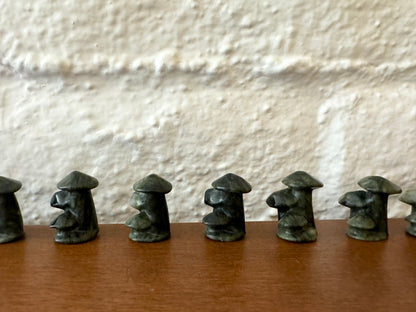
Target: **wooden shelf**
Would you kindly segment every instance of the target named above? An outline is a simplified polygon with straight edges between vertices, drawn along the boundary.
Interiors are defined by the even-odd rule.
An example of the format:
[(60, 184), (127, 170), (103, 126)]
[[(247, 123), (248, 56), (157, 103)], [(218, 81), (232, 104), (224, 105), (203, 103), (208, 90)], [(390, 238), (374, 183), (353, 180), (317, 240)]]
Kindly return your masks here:
[(403, 220), (389, 220), (390, 237), (386, 242), (364, 242), (351, 239), (344, 234), (346, 227), (346, 221), (317, 221), (319, 237), (316, 243), (298, 244), (284, 241), (275, 236), (276, 222), (247, 222), (247, 236), (243, 241), (228, 243), (214, 242), (203, 237), (203, 224), (171, 224), (172, 238), (168, 241), (150, 244), (133, 242), (128, 239), (129, 229), (122, 225), (101, 225), (99, 237), (91, 242), (78, 245), (61, 245), (53, 242), (54, 231), (45, 226), (25, 226), (26, 238), (18, 242), (0, 245), (0, 311), (89, 311), (93, 310), (108, 311), (289, 311), (413, 311), (416, 307), (416, 239), (405, 234), (405, 229), (408, 223)]

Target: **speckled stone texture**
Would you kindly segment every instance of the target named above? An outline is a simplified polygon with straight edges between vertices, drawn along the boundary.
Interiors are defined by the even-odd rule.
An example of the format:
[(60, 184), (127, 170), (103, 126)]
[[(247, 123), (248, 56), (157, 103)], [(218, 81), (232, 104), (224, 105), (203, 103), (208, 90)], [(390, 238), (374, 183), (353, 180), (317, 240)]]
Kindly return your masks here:
[[(276, 211), (264, 203), (270, 193), (283, 187), (281, 179), (297, 169), (307, 171), (324, 183), (325, 187), (314, 192), (315, 218), (347, 218), (349, 209), (338, 204), (336, 199), (347, 191), (359, 189), (355, 182), (367, 175), (382, 175), (405, 189), (416, 187), (416, 22), (414, 1), (305, 1), (97, 1), (21, 1), (3, 0), (0, 9), (0, 133), (1, 150), (0, 175), (11, 176), (23, 182), (23, 189), (17, 194), (25, 224), (47, 224), (60, 213), (49, 208), (49, 199), (61, 177), (76, 169), (94, 176), (101, 182), (93, 193), (99, 223), (123, 223), (137, 211), (128, 206), (132, 183), (154, 171), (174, 184), (168, 200), (171, 222), (200, 221), (211, 209), (203, 204), (204, 191), (214, 179), (229, 172), (243, 176), (254, 188), (245, 198), (246, 220), (276, 220)], [(409, 214), (410, 207), (392, 196), (389, 200), (389, 217), (404, 217)]]

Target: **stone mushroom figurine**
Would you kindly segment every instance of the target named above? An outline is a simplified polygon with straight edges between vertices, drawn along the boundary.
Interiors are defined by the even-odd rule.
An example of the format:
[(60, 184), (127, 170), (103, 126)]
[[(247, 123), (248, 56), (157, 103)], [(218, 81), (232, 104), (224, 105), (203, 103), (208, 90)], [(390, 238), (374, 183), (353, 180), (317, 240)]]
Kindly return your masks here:
[(406, 217), (406, 220), (411, 223), (410, 224), (406, 229), (407, 233), (413, 236), (416, 236), (416, 189), (411, 189), (413, 190), (408, 190), (403, 193), (399, 198), (399, 200), (407, 204), (411, 205), (412, 209), (411, 208), (411, 213), (410, 215)]
[(56, 185), (61, 191), (56, 192), (51, 199), (51, 206), (58, 208), (63, 209), (64, 213), (58, 216), (49, 226), (56, 229), (55, 242), (67, 244), (73, 244), (86, 242), (94, 239), (97, 235), (99, 230), (95, 208), (91, 192), (92, 189), (98, 186), (98, 181), (93, 177), (77, 171), (73, 171)]
[(351, 208), (347, 231), (346, 233), (349, 237), (360, 240), (371, 241), (386, 240), (388, 235), (387, 216), (388, 195), (401, 193), (401, 188), (395, 184), (384, 178), (379, 176), (369, 176), (360, 180), (358, 184), (367, 191), (358, 191), (348, 192), (339, 198), (340, 204)]
[(20, 210), (17, 200), (14, 194), (16, 192), (20, 189), (22, 185), (19, 181), (4, 177), (0, 176), (0, 243), (6, 243), (18, 240), (24, 236), (22, 216)]
[(312, 242), (317, 240), (317, 233), (314, 220), (312, 201), (312, 191), (316, 188), (324, 187), (322, 183), (304, 171), (296, 171), (283, 179), (281, 182), (289, 187), (273, 193), (267, 198), (266, 202), (269, 206), (278, 209), (278, 224), (277, 235), (282, 239), (294, 242)]
[(241, 239), (245, 236), (245, 223), (243, 197), (242, 193), (247, 193), (251, 191), (251, 185), (242, 178), (232, 173), (229, 173), (216, 180), (212, 184), (213, 188), (206, 190), (205, 194), (204, 203), (214, 208), (213, 212), (208, 214), (203, 218), (203, 222), (207, 227), (205, 231), (205, 236), (213, 240), (225, 242), (234, 241)]
[(165, 194), (169, 193), (172, 189), (172, 184), (155, 174), (151, 174), (135, 183), (133, 187), (134, 191), (130, 200), (130, 205), (141, 212), (127, 220), (126, 225), (132, 229), (129, 238), (134, 241), (143, 242), (156, 242), (165, 240), (170, 237), (170, 228), (168, 208), (166, 203)]

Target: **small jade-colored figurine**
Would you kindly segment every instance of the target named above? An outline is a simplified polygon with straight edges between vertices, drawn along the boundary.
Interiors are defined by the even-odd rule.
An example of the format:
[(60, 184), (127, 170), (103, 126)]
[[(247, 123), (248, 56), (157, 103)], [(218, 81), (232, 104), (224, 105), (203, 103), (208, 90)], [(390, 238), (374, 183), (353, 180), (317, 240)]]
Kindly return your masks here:
[(406, 217), (406, 220), (411, 223), (410, 224), (406, 229), (407, 233), (413, 236), (416, 236), (416, 189), (411, 189), (413, 190), (408, 190), (403, 193), (399, 198), (399, 200), (407, 204), (411, 205), (411, 213), (410, 215)]
[(369, 176), (359, 180), (358, 185), (368, 191), (366, 192), (361, 190), (357, 191), (349, 192), (339, 198), (340, 204), (351, 208), (347, 231), (346, 233), (349, 237), (360, 240), (371, 241), (378, 241), (387, 239), (388, 234), (387, 215), (388, 195), (401, 193), (401, 188), (395, 184), (380, 176)]
[(140, 213), (132, 217), (126, 222), (126, 226), (132, 228), (129, 238), (134, 241), (143, 242), (156, 242), (165, 240), (170, 237), (170, 228), (168, 208), (166, 203), (165, 194), (169, 193), (172, 189), (172, 185), (167, 181), (155, 174), (151, 174), (135, 183), (133, 187), (134, 191), (130, 200), (130, 205), (134, 208), (140, 211)]
[(322, 183), (304, 171), (296, 171), (283, 179), (281, 182), (289, 187), (273, 193), (267, 198), (266, 203), (271, 207), (278, 208), (278, 224), (277, 235), (282, 239), (294, 242), (312, 242), (317, 240), (317, 232), (315, 226), (312, 202), (312, 193), (313, 189), (323, 187)]
[(19, 181), (4, 177), (0, 176), (0, 243), (6, 243), (14, 241), (21, 239), (24, 235), (22, 218), (19, 206), (16, 198), (14, 194), (16, 192), (20, 189), (22, 185)]
[(212, 184), (213, 188), (206, 190), (205, 194), (204, 203), (214, 208), (213, 212), (207, 215), (203, 218), (203, 222), (207, 227), (204, 234), (210, 239), (224, 242), (235, 241), (241, 239), (245, 236), (245, 223), (243, 197), (242, 193), (247, 193), (251, 191), (251, 185), (242, 178), (232, 173), (229, 173), (216, 180)]
[(99, 232), (96, 213), (92, 195), (90, 190), (98, 186), (98, 181), (93, 177), (77, 171), (73, 171), (56, 185), (61, 191), (56, 192), (51, 199), (51, 206), (58, 208), (63, 209), (64, 213), (58, 216), (49, 226), (56, 229), (55, 242), (67, 244), (73, 244), (86, 242), (95, 238)]

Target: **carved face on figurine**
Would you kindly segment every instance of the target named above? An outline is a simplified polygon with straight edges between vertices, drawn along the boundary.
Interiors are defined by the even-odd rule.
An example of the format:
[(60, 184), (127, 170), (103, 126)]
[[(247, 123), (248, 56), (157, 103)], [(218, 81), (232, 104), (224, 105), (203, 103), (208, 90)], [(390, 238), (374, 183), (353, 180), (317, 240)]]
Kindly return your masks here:
[(214, 208), (213, 212), (203, 218), (203, 222), (207, 227), (204, 234), (211, 239), (221, 241), (233, 241), (244, 238), (245, 232), (245, 224), (243, 198), (242, 194), (251, 191), (251, 186), (242, 178), (230, 173), (211, 183), (214, 188), (206, 190), (204, 198), (204, 203)]
[(126, 222), (126, 226), (132, 228), (129, 238), (134, 241), (145, 242), (155, 242), (164, 240), (170, 237), (170, 230), (169, 217), (165, 194), (170, 192), (173, 186), (167, 181), (155, 174), (152, 174), (135, 183), (133, 187), (134, 191), (130, 200), (130, 204), (133, 208), (138, 209), (140, 213), (132, 217)]
[(98, 185), (98, 181), (92, 177), (77, 171), (74, 171), (57, 184), (58, 188), (62, 190), (57, 192), (51, 197), (51, 206), (58, 208), (63, 209), (64, 213), (60, 215), (51, 223), (50, 227), (58, 229), (54, 240), (59, 243), (70, 244), (86, 242), (95, 238), (98, 233), (98, 223), (93, 200), (90, 190)]
[(6, 243), (18, 240), (24, 236), (23, 227), (23, 222), (18, 203), (14, 194), (16, 192), (20, 189), (22, 185), (19, 181), (4, 177), (0, 176), (0, 243)]

